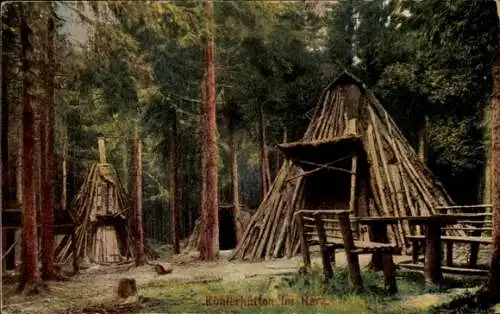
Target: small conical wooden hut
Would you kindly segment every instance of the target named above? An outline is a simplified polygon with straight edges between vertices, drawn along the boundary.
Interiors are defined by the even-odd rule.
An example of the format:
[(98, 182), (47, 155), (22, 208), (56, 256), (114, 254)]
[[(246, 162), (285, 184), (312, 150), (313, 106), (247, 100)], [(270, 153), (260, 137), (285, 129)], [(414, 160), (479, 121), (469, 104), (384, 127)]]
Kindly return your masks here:
[[(75, 237), (77, 254), (79, 258), (87, 258), (91, 263), (106, 264), (119, 262), (133, 255), (133, 248), (130, 238), (130, 234), (128, 226), (128, 219), (130, 207), (125, 192), (121, 186), (114, 168), (109, 163), (94, 163), (90, 168), (89, 172), (76, 197), (71, 204), (69, 211), (76, 227)], [(66, 260), (71, 255), (69, 239), (64, 238), (55, 253), (58, 260)]]
[[(300, 249), (298, 233), (292, 214), (301, 209), (351, 209), (356, 216), (411, 216), (431, 214), (436, 206), (445, 206), (453, 203), (441, 184), (426, 166), (419, 161), (415, 152), (392, 119), (373, 94), (360, 80), (345, 71), (323, 91), (308, 129), (300, 141), (278, 145), (287, 158), (269, 191), (251, 220), (243, 236), (243, 240), (232, 255), (233, 259), (255, 260), (296, 255)], [(390, 239), (406, 250), (409, 246), (404, 236), (416, 233), (405, 221), (388, 230)]]
[[(104, 142), (99, 140), (100, 161), (92, 165), (77, 195), (73, 200), (69, 209), (69, 213), (75, 226), (75, 244), (77, 257), (91, 263), (104, 264), (117, 263), (134, 257), (134, 240), (135, 236), (133, 232), (134, 215), (127, 195), (119, 180), (117, 173), (111, 164), (107, 163), (104, 151)], [(65, 236), (56, 248), (56, 260), (60, 263), (66, 263), (72, 255), (71, 248), (71, 237)], [(155, 253), (144, 242), (147, 257), (155, 257)]]

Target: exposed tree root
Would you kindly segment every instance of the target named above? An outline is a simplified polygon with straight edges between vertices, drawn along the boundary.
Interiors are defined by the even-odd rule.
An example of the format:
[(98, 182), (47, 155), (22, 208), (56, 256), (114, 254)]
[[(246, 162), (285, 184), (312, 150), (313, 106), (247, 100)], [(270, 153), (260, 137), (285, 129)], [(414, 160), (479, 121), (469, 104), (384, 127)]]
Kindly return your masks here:
[(28, 295), (36, 295), (40, 294), (44, 292), (50, 292), (50, 289), (46, 283), (40, 282), (38, 283), (20, 283), (16, 291), (16, 293), (20, 294)]

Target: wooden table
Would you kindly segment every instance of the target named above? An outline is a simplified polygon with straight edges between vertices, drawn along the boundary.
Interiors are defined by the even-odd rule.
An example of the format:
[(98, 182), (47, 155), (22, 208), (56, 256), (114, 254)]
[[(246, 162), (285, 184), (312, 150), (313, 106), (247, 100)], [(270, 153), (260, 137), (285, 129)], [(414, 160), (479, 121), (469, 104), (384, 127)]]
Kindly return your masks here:
[(442, 282), (443, 278), (441, 270), (442, 260), (442, 251), (441, 228), (445, 225), (453, 224), (457, 223), (457, 219), (458, 218), (444, 215), (434, 215), (430, 216), (426, 216), (402, 217), (400, 218), (408, 220), (409, 224), (418, 225), (423, 225), (425, 228), (425, 248), (424, 271), (424, 278), (427, 284), (434, 285), (440, 284)]
[[(400, 217), (386, 216), (380, 216), (378, 217), (365, 217), (358, 220), (360, 224), (368, 226), (370, 241), (384, 243), (389, 243), (387, 228), (387, 225), (393, 224), (397, 224), (401, 219)], [(383, 266), (382, 254), (374, 253), (372, 255), (372, 259), (369, 265), (370, 268), (377, 270), (382, 270)]]

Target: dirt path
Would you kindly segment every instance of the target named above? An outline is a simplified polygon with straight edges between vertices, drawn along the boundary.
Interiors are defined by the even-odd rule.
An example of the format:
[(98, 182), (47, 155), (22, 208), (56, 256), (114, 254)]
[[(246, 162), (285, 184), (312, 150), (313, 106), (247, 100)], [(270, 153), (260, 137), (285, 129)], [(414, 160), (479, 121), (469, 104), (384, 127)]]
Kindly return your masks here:
[[(151, 265), (147, 265), (136, 268), (118, 267), (91, 267), (81, 274), (72, 278), (67, 282), (57, 282), (50, 284), (50, 293), (46, 292), (36, 296), (19, 296), (14, 293), (15, 285), (4, 285), (2, 292), (3, 299), (2, 308), (2, 313), (52, 313), (59, 310), (74, 307), (78, 307), (115, 301), (115, 290), (119, 278), (126, 277), (135, 278), (138, 286), (139, 294), (142, 286), (154, 281), (163, 281), (175, 283), (218, 278), (223, 282), (239, 281), (255, 277), (265, 277), (298, 271), (302, 261), (300, 256), (289, 259), (278, 259), (256, 263), (240, 262), (227, 262), (229, 251), (222, 251), (219, 261), (210, 263), (202, 263), (196, 260), (196, 256), (177, 256), (161, 261), (172, 263), (174, 269), (172, 273), (168, 275), (158, 276)], [(337, 253), (336, 258), (337, 267), (346, 267), (346, 262), (344, 253)], [(371, 256), (365, 255), (360, 255), (360, 266), (366, 266), (369, 262)], [(321, 265), (320, 257), (314, 257), (311, 262)]]

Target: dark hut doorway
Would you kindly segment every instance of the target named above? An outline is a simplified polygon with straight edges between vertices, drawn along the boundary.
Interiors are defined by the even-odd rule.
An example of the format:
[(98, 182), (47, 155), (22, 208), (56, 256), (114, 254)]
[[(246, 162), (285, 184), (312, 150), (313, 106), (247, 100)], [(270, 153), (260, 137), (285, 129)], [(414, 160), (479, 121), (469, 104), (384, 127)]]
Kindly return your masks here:
[(230, 250), (236, 248), (236, 235), (234, 221), (234, 215), (232, 206), (227, 208), (221, 208), (219, 211), (219, 242), (220, 250)]
[[(283, 144), (279, 146), (290, 160), (297, 166), (304, 170), (304, 203), (302, 208), (312, 210), (318, 209), (345, 210), (354, 210), (354, 214), (366, 213), (367, 204), (365, 198), (367, 190), (366, 184), (369, 178), (367, 157), (360, 138), (354, 135), (350, 135), (330, 140), (307, 142), (299, 142)], [(357, 157), (355, 173), (353, 173), (353, 156)], [(351, 189), (353, 174), (355, 175), (355, 182)], [(354, 203), (350, 202), (351, 196)]]
[[(346, 160), (335, 164), (336, 169), (323, 169), (310, 175), (305, 178), (305, 207), (308, 209), (321, 209), (325, 210), (330, 209), (344, 210), (349, 209), (351, 175), (352, 174), (346, 172), (350, 170), (351, 162), (350, 158)], [(346, 171), (339, 170), (339, 169), (345, 169)]]

